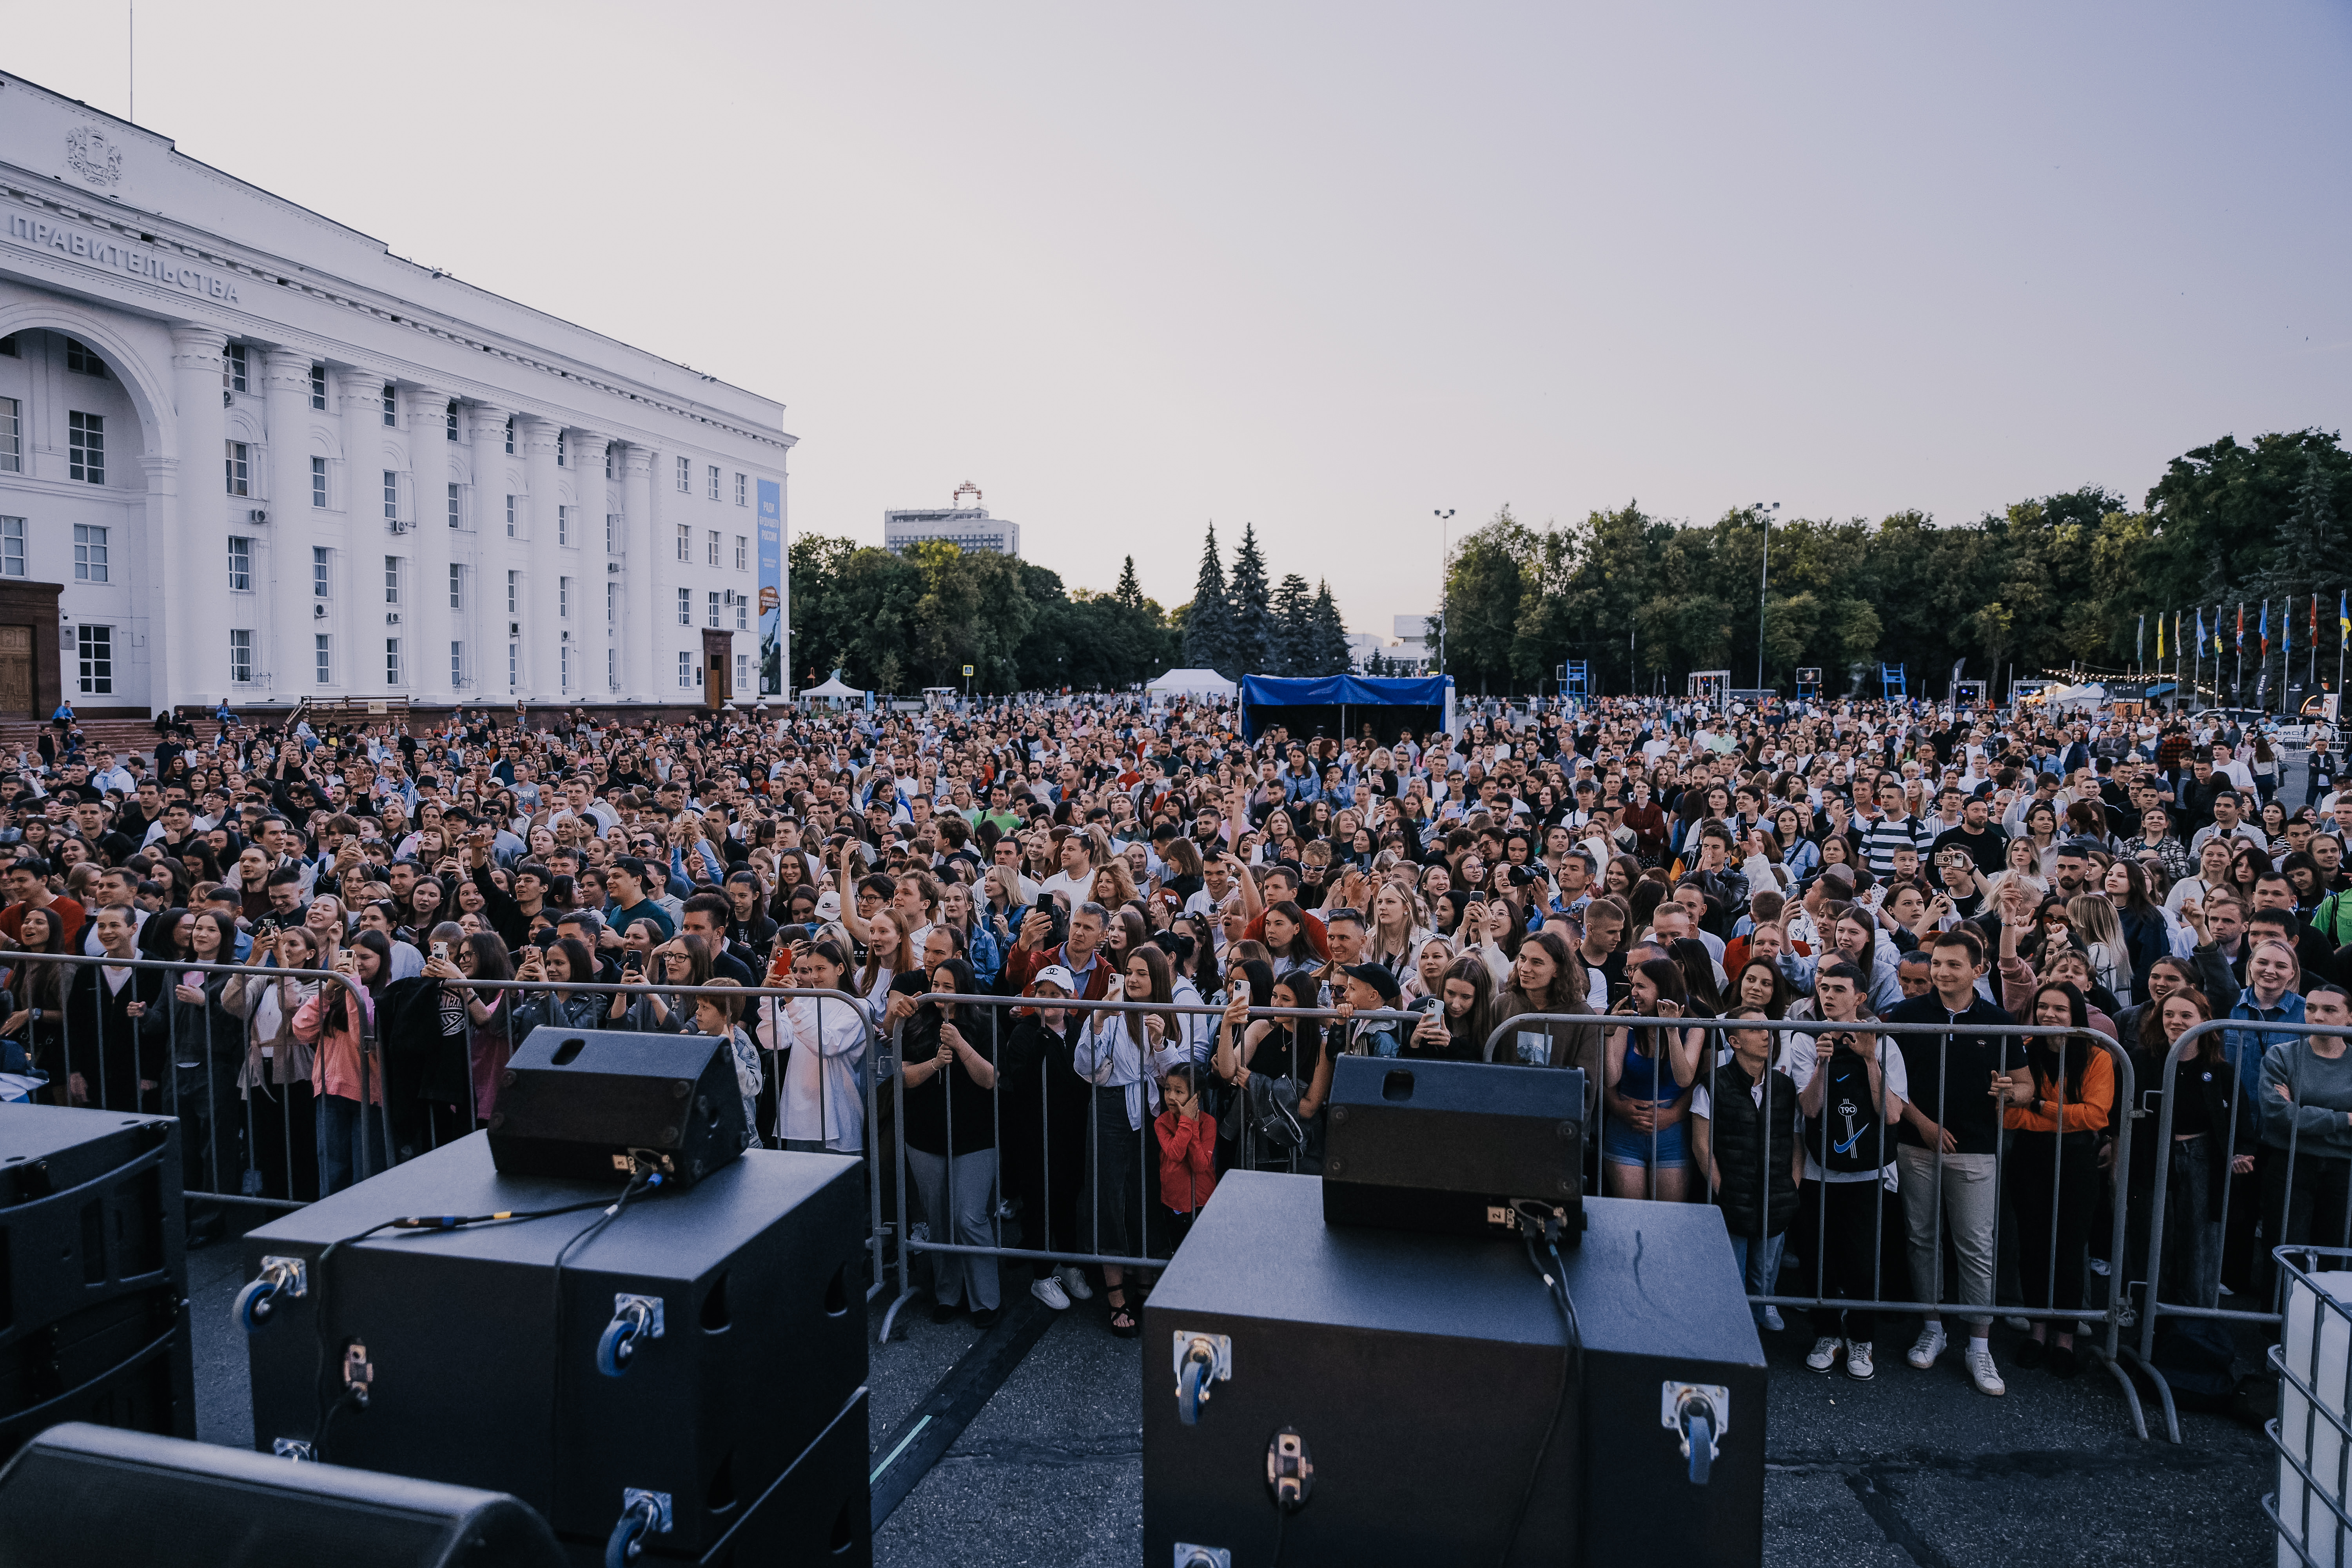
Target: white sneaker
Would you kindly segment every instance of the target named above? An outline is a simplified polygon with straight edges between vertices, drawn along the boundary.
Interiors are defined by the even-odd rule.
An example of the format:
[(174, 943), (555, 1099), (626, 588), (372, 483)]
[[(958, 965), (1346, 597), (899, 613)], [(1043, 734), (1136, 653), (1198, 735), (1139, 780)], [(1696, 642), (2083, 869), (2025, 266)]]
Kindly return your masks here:
[(1059, 1311), (1066, 1310), (1072, 1304), (1059, 1279), (1050, 1275), (1044, 1279), (1034, 1280), (1030, 1288), (1032, 1295), (1054, 1310)]
[(1786, 1325), (1777, 1307), (1768, 1305), (1764, 1310), (1761, 1326), (1768, 1331), (1776, 1332), (1782, 1331)]
[(1850, 1378), (1859, 1381), (1871, 1380), (1874, 1375), (1872, 1342), (1848, 1340), (1846, 1343), (1847, 1360), (1846, 1373)]
[(1091, 1300), (1095, 1292), (1087, 1282), (1083, 1269), (1076, 1266), (1063, 1266), (1055, 1274), (1067, 1298), (1076, 1300)]
[(2005, 1384), (1998, 1372), (1987, 1342), (1972, 1339), (1965, 1354), (1966, 1364), (1974, 1385), (1980, 1394), (1995, 1396), (2005, 1395)]
[(1942, 1352), (1948, 1346), (1946, 1331), (1939, 1321), (1925, 1325), (1906, 1355), (1907, 1363), (1916, 1370), (1930, 1370)]
[(1805, 1363), (1811, 1370), (1826, 1373), (1834, 1365), (1842, 1342), (1837, 1337), (1820, 1337), (1805, 1359)]

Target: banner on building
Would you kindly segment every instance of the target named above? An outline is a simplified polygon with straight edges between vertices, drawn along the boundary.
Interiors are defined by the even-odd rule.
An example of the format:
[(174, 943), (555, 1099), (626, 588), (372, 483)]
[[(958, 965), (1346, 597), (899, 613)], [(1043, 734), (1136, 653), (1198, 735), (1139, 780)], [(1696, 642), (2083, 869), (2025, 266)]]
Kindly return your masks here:
[(761, 657), (759, 692), (762, 697), (780, 696), (784, 692), (783, 602), (783, 550), (780, 482), (763, 479), (758, 481), (758, 601)]

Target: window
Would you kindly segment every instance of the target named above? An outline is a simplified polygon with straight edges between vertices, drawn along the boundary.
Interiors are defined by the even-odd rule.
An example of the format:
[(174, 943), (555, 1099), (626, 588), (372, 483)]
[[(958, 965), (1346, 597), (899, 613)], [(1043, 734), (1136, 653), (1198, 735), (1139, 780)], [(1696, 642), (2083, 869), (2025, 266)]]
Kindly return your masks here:
[(453, 641), (449, 646), (451, 687), (461, 689), (466, 685), (464, 645), (463, 641)]
[(0, 398), (0, 472), (20, 472), (22, 466), (21, 427), (19, 404), (14, 398)]
[(558, 581), (559, 590), (559, 618), (569, 618), (572, 579), (567, 576), (560, 576)]
[(457, 529), (461, 526), (462, 512), (461, 500), (461, 487), (454, 482), (446, 486), (446, 508), (448, 528)]
[(734, 541), (734, 567), (738, 572), (749, 570), (749, 542), (748, 536), (737, 535)]
[(249, 364), (247, 346), (240, 342), (231, 342), (226, 347), (224, 359), (224, 387), (236, 394), (249, 392)]
[(73, 411), (69, 415), (69, 478), (74, 480), (101, 485), (105, 483), (103, 416)]
[(448, 442), (458, 442), (460, 438), (458, 406), (455, 401), (450, 401), (445, 410), (445, 439)]
[(387, 521), (396, 523), (399, 520), (398, 495), (398, 475), (396, 470), (382, 470), (383, 515)]
[(507, 646), (507, 675), (509, 690), (514, 690), (518, 684), (519, 660), (519, 642), (510, 639)]
[(677, 559), (684, 563), (691, 561), (691, 529), (682, 524), (676, 527), (676, 548)]
[(327, 382), (326, 368), (323, 363), (315, 363), (310, 367), (309, 381), (310, 406), (313, 409), (322, 411), (327, 408)]
[(77, 627), (77, 647), (79, 669), (79, 691), (86, 695), (110, 695), (113, 693), (111, 626), (82, 625)]
[(448, 569), (448, 591), (449, 607), (453, 610), (462, 610), (464, 606), (464, 595), (463, 591), (465, 568), (460, 564), (452, 563)]
[(231, 535), (227, 538), (228, 587), (233, 592), (252, 592), (252, 542), (249, 537)]
[(749, 608), (751, 601), (748, 595), (738, 593), (735, 596), (735, 630), (749, 630)]
[(677, 589), (678, 625), (689, 626), (692, 623), (692, 612), (691, 591), (686, 588)]
[(556, 444), (556, 461), (559, 468), (567, 466), (567, 447), (564, 433), (559, 430)]
[(226, 455), (226, 493), (233, 496), (250, 497), (250, 485), (249, 449), (247, 443), (227, 440), (225, 444)]
[(721, 594), (714, 590), (708, 595), (708, 626), (715, 629), (721, 626)]
[(557, 509), (559, 528), (558, 545), (567, 547), (572, 545), (571, 524), (573, 508), (559, 504)]
[(716, 465), (708, 467), (707, 473), (708, 499), (717, 502), (720, 498), (721, 472)]
[(514, 422), (511, 416), (505, 425), (504, 437), (505, 451), (509, 456), (515, 452), (514, 437)]
[(608, 689), (618, 691), (619, 688), (617, 649), (607, 647), (607, 675)]
[(604, 477), (608, 481), (615, 479), (615, 448), (608, 444), (604, 458)]
[(314, 509), (326, 509), (329, 504), (327, 459), (321, 457), (314, 457), (310, 459), (310, 500)]
[(313, 546), (312, 552), (313, 598), (323, 600), (331, 597), (331, 556), (328, 548)]
[(617, 544), (620, 519), (618, 514), (607, 512), (604, 521), (604, 548), (607, 554), (617, 553)]
[(247, 684), (252, 681), (252, 646), (253, 633), (250, 629), (234, 628), (229, 631), (229, 679), (233, 683)]
[(517, 537), (517, 518), (516, 497), (510, 494), (504, 497), (505, 508), (505, 532), (508, 537)]
[(679, 493), (691, 493), (691, 463), (689, 458), (682, 456), (676, 459), (677, 470), (676, 488)]
[(401, 640), (397, 638), (387, 638), (385, 647), (385, 679), (387, 685), (395, 688), (401, 685), (403, 680), (401, 664)]
[(314, 682), (321, 687), (332, 683), (332, 641), (331, 634), (315, 634), (314, 638)]
[(608, 580), (605, 588), (605, 600), (606, 620), (608, 630), (616, 628), (618, 617), (619, 584)]
[(67, 338), (66, 361), (68, 372), (102, 377), (107, 374), (105, 365), (99, 356), (73, 339)]
[(385, 556), (384, 561), (384, 583), (385, 603), (390, 605), (398, 605), (401, 602), (401, 582), (402, 558), (395, 556)]
[(23, 576), (26, 574), (26, 520), (19, 517), (0, 517), (0, 575)]
[(559, 646), (559, 690), (570, 691), (572, 683), (571, 667), (572, 648), (568, 643)]
[(693, 654), (688, 651), (681, 651), (678, 656), (677, 675), (679, 688), (690, 688), (694, 683), (694, 676), (698, 673)]
[(0, 337), (0, 357), (20, 357), (16, 337), (12, 334), (5, 337)]
[(392, 384), (387, 383), (383, 386), (381, 394), (382, 412), (382, 424), (387, 427), (397, 427), (397, 405), (396, 387)]
[(519, 573), (510, 569), (506, 574), (506, 595), (507, 612), (510, 616), (519, 613)]
[(734, 686), (739, 692), (748, 691), (749, 682), (749, 657), (747, 653), (737, 653), (735, 657)]
[(734, 475), (734, 504), (740, 507), (748, 506), (748, 475), (739, 472)]
[(721, 534), (718, 530), (707, 531), (707, 563), (711, 566), (719, 566), (721, 560)]
[(109, 529), (103, 526), (74, 525), (74, 565), (76, 581), (95, 584), (109, 583)]

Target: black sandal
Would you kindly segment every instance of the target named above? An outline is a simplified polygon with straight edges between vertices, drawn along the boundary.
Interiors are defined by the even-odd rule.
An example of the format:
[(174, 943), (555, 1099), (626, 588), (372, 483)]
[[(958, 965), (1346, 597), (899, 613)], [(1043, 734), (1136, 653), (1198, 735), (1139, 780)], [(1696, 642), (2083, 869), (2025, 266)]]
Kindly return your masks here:
[(1139, 1338), (1140, 1331), (1139, 1324), (1125, 1300), (1124, 1287), (1106, 1289), (1106, 1299), (1110, 1310), (1110, 1329), (1115, 1336), (1124, 1339)]

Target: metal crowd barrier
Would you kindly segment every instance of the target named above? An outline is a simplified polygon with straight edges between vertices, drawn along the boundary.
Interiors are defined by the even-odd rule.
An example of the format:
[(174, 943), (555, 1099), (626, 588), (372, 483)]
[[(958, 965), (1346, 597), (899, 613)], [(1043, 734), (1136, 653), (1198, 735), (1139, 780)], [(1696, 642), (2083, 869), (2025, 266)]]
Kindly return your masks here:
[[(2137, 1435), (2147, 1436), (2146, 1417), (2135, 1386), (2118, 1362), (2121, 1331), (2128, 1316), (2120, 1290), (2111, 1289), (2105, 1308), (2057, 1306), (2059, 1289), (2059, 1237), (2066, 1177), (2063, 1146), (2053, 1150), (2050, 1189), (2051, 1219), (2044, 1300), (2040, 1305), (2002, 1303), (1999, 1299), (2003, 1186), (2011, 1154), (2026, 1133), (2002, 1130), (1992, 1165), (1992, 1234), (1986, 1238), (1989, 1299), (1979, 1305), (1939, 1299), (1954, 1292), (1912, 1279), (1916, 1300), (1859, 1300), (1828, 1294), (1827, 1240), (1828, 1183), (1807, 1182), (1814, 1206), (1811, 1268), (1815, 1290), (1809, 1295), (1750, 1289), (1747, 1294), (1752, 1309), (1785, 1307), (1808, 1310), (1990, 1319), (2015, 1316), (2069, 1323), (2097, 1323), (2103, 1332), (2089, 1352), (2116, 1380), (2125, 1394)], [(1582, 1013), (1579, 1014), (1524, 1014), (1502, 1021), (1488, 1037), (1487, 1058), (1509, 1060), (1504, 1051), (1510, 1035), (1534, 1025), (1589, 1026), (1602, 1032), (1603, 1079), (1601, 1110), (1586, 1141), (1590, 1191), (1605, 1192), (1605, 1143), (1609, 1118), (1605, 1089), (1606, 1033), (1619, 1027), (1661, 1030), (1678, 1027), (1717, 1032), (1759, 1030), (1777, 1035), (1819, 1036), (1835, 1032), (1874, 1035), (1882, 1072), (1895, 1036), (1940, 1036), (1936, 1077), (1948, 1090), (1942, 1100), (1948, 1111), (1955, 1095), (1990, 1092), (1950, 1083), (1949, 1040), (1954, 1034), (1995, 1036), (2003, 1039), (2000, 1071), (2026, 1065), (2022, 1048), (2012, 1063), (2007, 1041), (2083, 1034), (2109, 1057), (2115, 1076), (2116, 1096), (2107, 1128), (2115, 1133), (2116, 1167), (2129, 1171), (2131, 1119), (2119, 1111), (2136, 1100), (2132, 1061), (2116, 1041), (2097, 1030), (2019, 1024), (1977, 1027), (1930, 1023), (1868, 1020), (1843, 1023), (1822, 1019), (1706, 1018)], [(1932, 1225), (1927, 1248), (1941, 1276), (1947, 1213), (1946, 1152), (1939, 1148), (1932, 1151)], [(2126, 1215), (2124, 1184), (2116, 1184), (2108, 1253), (2118, 1269), (2126, 1250)], [(1874, 1225), (1871, 1279), (1885, 1280), (1885, 1207), (1883, 1181), (1869, 1184), (1882, 1194)], [(1707, 1093), (1713, 1102), (1725, 1050), (1720, 1039), (1702, 1052)], [(1914, 1179), (1900, 1156), (1893, 1128), (1885, 1128), (1881, 1147), (1887, 1157), (1880, 1164), (1896, 1164), (1898, 1184)], [(1653, 1193), (1660, 1169), (1658, 1129), (1653, 1124), (1643, 1170)], [(1769, 1180), (1759, 1194), (1759, 1232), (1769, 1229)], [(2064, 1139), (2063, 1079), (2059, 1080), (2055, 1140)], [(1719, 1201), (1712, 1173), (1701, 1173), (1707, 1202)], [(1816, 1166), (1830, 1169), (1825, 1149), (1807, 1148)], [(1784, 1047), (1776, 1044), (1771, 1060), (1777, 1068)], [(1828, 1142), (1828, 1118), (1823, 1116), (1823, 1142)], [(1676, 1098), (1688, 1093), (1695, 1085), (1684, 1087)]]
[[(1171, 1226), (1151, 1212), (1158, 1155), (1150, 1110), (1156, 1089), (1147, 1089), (1131, 1165), (1118, 1130), (1103, 1125), (1104, 1091), (1142, 1079), (1087, 1083), (1072, 1072), (1057, 1112), (1051, 1052), (1040, 1058), (1037, 1086), (1038, 1161), (1016, 1172), (1024, 1200), (1040, 1212), (1024, 1212), (1024, 1247), (1003, 1246), (1002, 1222), (1005, 1212), (1003, 1078), (990, 1090), (988, 1161), (976, 1162), (980, 1149), (956, 1154), (953, 1093), (943, 1095), (944, 1152), (913, 1151), (943, 1161), (940, 1187), (945, 1214), (929, 1214), (930, 1235), (915, 1237), (908, 1224), (904, 1023), (894, 1030), (888, 1061), (899, 1133), (896, 1141), (899, 1288), (885, 1314), (878, 1338), (887, 1342), (898, 1313), (914, 1296), (913, 1255), (1026, 1261), (1033, 1266), (1090, 1265), (1123, 1271), (1164, 1268), (1173, 1244), (1155, 1254), (1154, 1239), (1167, 1239)], [(1066, 1032), (1073, 1050), (1094, 1013), (1157, 1015), (1172, 1021), (1156, 1055), (1138, 1048), (1139, 1068), (1154, 1087), (1181, 1058), (1207, 1072), (1223, 1008), (1211, 1005), (1120, 1001), (1083, 1002), (1071, 997), (1051, 1010), (1082, 1015)], [(992, 1062), (1001, 1063), (1013, 1026), (1006, 1014), (1036, 1011), (1044, 999), (1002, 994), (925, 994), (925, 1002), (992, 1010)], [(956, 1184), (958, 1162), (968, 1162), (962, 1180), (983, 1179), (989, 1188), (980, 1225), (959, 1224)], [(1251, 1008), (1249, 1018), (1339, 1021), (1337, 1008)], [(1081, 1197), (1089, 1223), (1083, 1237), (1063, 1229), (1064, 1246), (1055, 1246), (1055, 1209), (1070, 1210), (1072, 1228)], [(1124, 1252), (1105, 1244), (1104, 1167), (1112, 1165), (1113, 1241), (1127, 1240)], [(1352, 1017), (1413, 1026), (1422, 1014), (1382, 1010), (1353, 1012)], [(1316, 1157), (1304, 1146), (1288, 1152), (1293, 1171)], [(1067, 1185), (1072, 1157), (1080, 1163), (1084, 1190)], [(1127, 1229), (1127, 1184), (1133, 1178), (1134, 1229)], [(1064, 1184), (1054, 1178), (1058, 1118)], [(1208, 1027), (1176, 1029), (1172, 1020), (1197, 1017)], [(1078, 1092), (1091, 1087), (1082, 1111), (1075, 1102)], [(965, 1194), (965, 1217), (974, 1205)]]
[[(360, 997), (362, 988), (352, 976), (332, 971), (277, 969), (244, 963), (35, 952), (17, 948), (0, 957), (15, 973), (12, 998), (29, 1013), (29, 988), (39, 967), (56, 965), (68, 973), (53, 1032), (47, 1016), (26, 1025), (35, 1068), (47, 1073), (48, 1098), (55, 1103), (168, 1115), (181, 1120), (184, 1188), (190, 1198), (274, 1208), (297, 1208), (319, 1195), (318, 1144), (325, 1108), (315, 1105), (307, 1134), (294, 1116), (290, 1094), (269, 1095), (263, 1081), (239, 1089), (238, 1077), (265, 1070), (249, 1042), (249, 1018), (236, 1018), (233, 1041), (217, 1038), (215, 1010), (226, 1011), (217, 993), (203, 1005), (201, 1041), (183, 1038), (183, 1005), (173, 997), (179, 977), (189, 973), (345, 989), (358, 1021), (362, 1111), (351, 1144), (354, 1181), (366, 1179), (389, 1146), (365, 1136), (366, 1107), (383, 1104), (384, 1082), (372, 1010)], [(101, 973), (88, 994), (73, 976), (89, 970), (165, 973), (165, 980), (138, 1016), (110, 1029), (106, 1015), (120, 990)], [(96, 1075), (83, 1074), (86, 1098), (74, 1100), (70, 1081), (76, 1061), (93, 1065)], [(273, 1132), (271, 1154), (281, 1156), (282, 1173), (262, 1166), (264, 1135)], [(256, 1089), (279, 1106), (276, 1124), (253, 1103)], [(131, 1052), (129, 1079), (121, 1078), (121, 1050)]]
[[(2275, 1529), (2281, 1563), (2290, 1552), (2307, 1568), (2340, 1568), (2352, 1555), (2352, 1303), (2323, 1283), (2322, 1261), (2335, 1265), (2326, 1272), (2340, 1274), (2352, 1265), (2352, 1248), (2289, 1245), (2273, 1250), (2285, 1296), (2281, 1341), (2268, 1352), (2268, 1362), (2281, 1381), (2279, 1414), (2265, 1427), (2280, 1460), (2279, 1489), (2262, 1498), (2262, 1507)], [(2301, 1300), (2311, 1302), (2307, 1315), (2296, 1310)]]
[[(2258, 1134), (2254, 1150), (2256, 1194), (2251, 1202), (2237, 1202), (2235, 1161), (2240, 1126), (2260, 1090), (2260, 1054), (2273, 1044), (2315, 1037), (2352, 1038), (2352, 1029), (2333, 1026), (2221, 1017), (2189, 1026), (2166, 1053), (2158, 1086), (2153, 1182), (2147, 1195), (2145, 1278), (2131, 1283), (2145, 1290), (2137, 1346), (2124, 1352), (2153, 1382), (2161, 1401), (2168, 1436), (2177, 1444), (2181, 1436), (2171, 1384), (2155, 1362), (2159, 1319), (2166, 1317), (2260, 1324), (2275, 1331), (2283, 1322), (2279, 1278), (2263, 1266), (2280, 1247), (2352, 1247), (2352, 1159), (2301, 1153), (2302, 1131), (2293, 1116), (2287, 1119), (2284, 1149)], [(2188, 1052), (2217, 1034), (2224, 1037), (2223, 1063), (2235, 1076), (2240, 1105), (2226, 1131), (2219, 1221), (2180, 1217), (2169, 1213), (2169, 1184), (2176, 1104), (2169, 1089)], [(2210, 1300), (2165, 1300), (2165, 1287), (2204, 1289), (2205, 1281), (2180, 1278), (2195, 1262), (2182, 1258), (2180, 1249), (2200, 1245), (2212, 1249), (2211, 1284), (2220, 1287), (2233, 1243), (2251, 1247), (2255, 1275), (2252, 1298), (2264, 1306), (2221, 1309), (2216, 1290)], [(2333, 1239), (2297, 1236), (2316, 1215), (2298, 1221), (2295, 1211), (2306, 1199), (2315, 1210), (2326, 1200), (2340, 1212)], [(2237, 1032), (2261, 1037), (2249, 1075), (2229, 1053), (2226, 1037)], [(2296, 1179), (2299, 1156), (2312, 1189), (2300, 1192)], [(2167, 1270), (2168, 1240), (2174, 1257)], [(2299, 1089), (2299, 1073), (2287, 1088)], [(2280, 1212), (2270, 1213), (2275, 1196)], [(2193, 1227), (2211, 1229), (2200, 1237)]]

